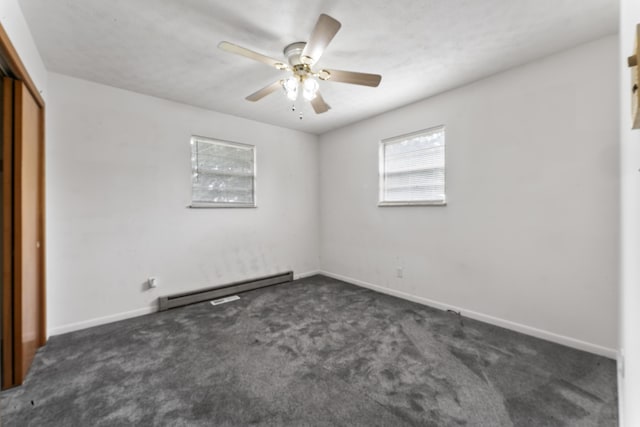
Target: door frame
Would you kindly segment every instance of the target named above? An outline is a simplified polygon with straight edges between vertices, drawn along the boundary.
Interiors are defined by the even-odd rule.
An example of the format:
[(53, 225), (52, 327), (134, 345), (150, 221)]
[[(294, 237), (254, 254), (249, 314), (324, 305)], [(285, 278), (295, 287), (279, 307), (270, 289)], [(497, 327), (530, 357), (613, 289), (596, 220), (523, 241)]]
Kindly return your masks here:
[[(45, 103), (4, 28), (0, 22), (0, 55), (7, 66), (12, 78), (22, 81), (40, 109), (38, 124), (40, 130), (38, 138), (41, 149), (39, 155), (39, 187), (40, 185), (38, 221), (41, 232), (41, 252), (37, 268), (41, 273), (39, 277), (40, 305), (37, 309), (40, 321), (38, 338), (38, 346), (44, 345), (46, 341), (46, 249), (45, 202)], [(21, 372), (17, 372), (14, 356), (14, 337), (20, 325), (13, 324), (14, 305), (16, 302), (13, 297), (15, 266), (11, 250), (4, 250), (2, 256), (2, 273), (3, 277), (2, 286), (3, 297), (2, 324), (3, 362), (0, 368), (2, 372), (2, 389), (21, 384), (23, 380)], [(13, 211), (12, 199), (14, 200), (18, 190), (13, 182), (12, 187), (4, 188), (2, 206), (5, 215), (3, 227), (3, 234), (2, 245), (7, 249), (7, 237), (11, 243), (11, 236), (7, 236), (7, 224), (11, 234), (15, 232), (13, 226), (7, 222), (6, 214)], [(3, 173), (8, 172), (13, 173), (10, 167), (5, 167)], [(3, 137), (7, 137), (7, 132), (12, 132), (5, 127)], [(8, 164), (6, 156), (2, 162)], [(2, 110), (7, 113), (6, 104)], [(7, 195), (7, 189), (12, 191)], [(13, 198), (6, 199), (12, 194)]]

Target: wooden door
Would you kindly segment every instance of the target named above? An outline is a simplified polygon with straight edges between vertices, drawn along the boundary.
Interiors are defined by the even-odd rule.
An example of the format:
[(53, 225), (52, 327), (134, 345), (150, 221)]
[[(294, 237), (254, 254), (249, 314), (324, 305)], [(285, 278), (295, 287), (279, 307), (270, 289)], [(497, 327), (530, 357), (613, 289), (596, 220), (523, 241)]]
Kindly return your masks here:
[[(4, 310), (3, 388), (21, 384), (26, 376), (36, 351), (45, 342), (44, 273), (44, 148), (43, 110), (27, 88), (21, 81), (4, 78), (3, 91), (5, 111), (3, 151), (3, 246), (4, 260), (3, 264)], [(7, 114), (8, 97), (11, 97), (12, 111)], [(8, 259), (7, 250), (13, 255)], [(7, 115), (12, 120), (8, 124)]]
[(15, 374), (18, 378), (18, 383), (22, 382), (31, 364), (37, 348), (44, 344), (45, 335), (43, 313), (43, 291), (42, 286), (44, 275), (42, 270), (43, 246), (44, 237), (42, 224), (43, 200), (43, 182), (41, 174), (43, 170), (43, 130), (41, 126), (41, 109), (25, 85), (19, 81), (14, 81), (14, 251), (15, 262), (14, 291), (14, 342), (17, 347), (15, 351)]
[(14, 385), (13, 374), (13, 160), (13, 79), (3, 78), (2, 84), (3, 88), (2, 127), (2, 211), (2, 284), (3, 300), (2, 335), (3, 339), (2, 352), (2, 389)]

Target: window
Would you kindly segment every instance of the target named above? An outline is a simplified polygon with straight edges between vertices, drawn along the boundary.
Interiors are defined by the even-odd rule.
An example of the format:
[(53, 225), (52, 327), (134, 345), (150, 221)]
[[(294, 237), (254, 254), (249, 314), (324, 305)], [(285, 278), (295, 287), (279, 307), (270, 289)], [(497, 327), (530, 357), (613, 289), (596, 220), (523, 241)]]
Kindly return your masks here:
[(414, 133), (384, 140), (380, 143), (380, 175), (379, 206), (410, 205), (446, 205), (445, 190), (445, 130), (444, 125)]
[(195, 136), (191, 138), (192, 186), (192, 207), (255, 207), (255, 146)]

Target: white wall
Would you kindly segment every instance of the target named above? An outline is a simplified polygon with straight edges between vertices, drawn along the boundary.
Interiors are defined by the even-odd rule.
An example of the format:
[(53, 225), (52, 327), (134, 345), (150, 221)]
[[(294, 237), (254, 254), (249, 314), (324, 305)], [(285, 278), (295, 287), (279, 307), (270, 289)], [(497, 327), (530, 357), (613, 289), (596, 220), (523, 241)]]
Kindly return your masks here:
[(640, 21), (640, 3), (636, 0), (621, 0), (620, 17), (620, 56), (618, 64), (621, 74), (620, 83), (621, 175), (621, 204), (622, 208), (621, 231), (621, 293), (620, 297), (621, 313), (620, 317), (621, 327), (621, 351), (624, 355), (624, 377), (619, 377), (620, 400), (622, 425), (631, 427), (640, 425), (640, 351), (640, 137), (640, 130), (631, 130), (630, 95), (630, 71), (627, 65), (627, 57), (633, 52), (636, 33), (636, 26)]
[(47, 72), (41, 58), (17, 0), (2, 0), (0, 3), (0, 22), (8, 35), (14, 47), (18, 53), (31, 78), (38, 89), (46, 101), (47, 77)]
[[(336, 277), (442, 307), (462, 307), (463, 314), (613, 357), (617, 344), (618, 172), (617, 38), (611, 36), (321, 136), (321, 269)], [(378, 141), (386, 138), (442, 124), (446, 125), (447, 207), (377, 207), (378, 181)], [(396, 267), (404, 268), (404, 279), (396, 278)]]
[[(300, 275), (319, 269), (318, 246), (318, 153), (316, 136), (200, 109), (52, 73), (49, 77), (47, 174), (48, 280), (48, 331), (53, 334), (151, 311), (159, 296), (290, 270)], [(189, 138), (193, 134), (257, 145), (257, 209), (189, 209), (191, 173)], [(150, 276), (157, 276), (159, 284), (158, 290), (143, 291), (143, 282)]]

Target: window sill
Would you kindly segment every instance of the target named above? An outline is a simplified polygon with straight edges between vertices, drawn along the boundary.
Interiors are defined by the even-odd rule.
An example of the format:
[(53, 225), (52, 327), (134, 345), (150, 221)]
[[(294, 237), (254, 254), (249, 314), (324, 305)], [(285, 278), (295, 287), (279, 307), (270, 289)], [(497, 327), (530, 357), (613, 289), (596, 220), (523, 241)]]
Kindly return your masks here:
[(257, 204), (217, 204), (211, 203), (213, 204), (192, 204), (187, 206), (187, 208), (194, 209), (203, 209), (234, 208), (257, 208)]
[(413, 202), (379, 202), (377, 206), (381, 207), (408, 206), (446, 206), (448, 202), (444, 201), (417, 201)]

